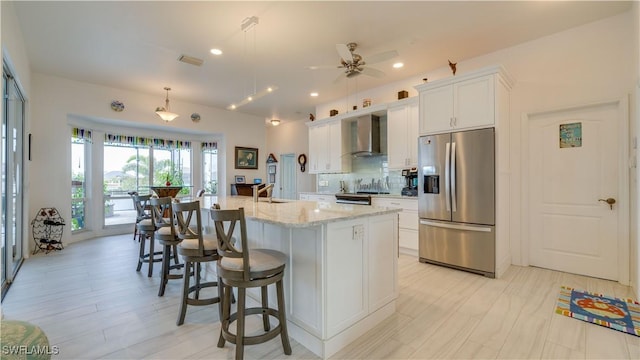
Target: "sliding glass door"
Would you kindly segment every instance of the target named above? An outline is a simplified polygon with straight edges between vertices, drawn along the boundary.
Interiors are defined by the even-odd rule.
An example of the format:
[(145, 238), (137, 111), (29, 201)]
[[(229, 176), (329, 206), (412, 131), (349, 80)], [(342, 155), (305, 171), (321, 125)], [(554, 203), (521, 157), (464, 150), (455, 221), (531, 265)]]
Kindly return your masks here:
[(5, 293), (23, 260), (23, 245), (25, 240), (23, 232), (23, 159), (24, 119), (25, 101), (13, 77), (5, 66), (3, 66), (3, 104), (0, 155), (2, 170), (1, 186), (2, 194), (0, 205), (1, 221), (0, 230), (2, 238), (0, 243), (2, 256), (2, 297)]

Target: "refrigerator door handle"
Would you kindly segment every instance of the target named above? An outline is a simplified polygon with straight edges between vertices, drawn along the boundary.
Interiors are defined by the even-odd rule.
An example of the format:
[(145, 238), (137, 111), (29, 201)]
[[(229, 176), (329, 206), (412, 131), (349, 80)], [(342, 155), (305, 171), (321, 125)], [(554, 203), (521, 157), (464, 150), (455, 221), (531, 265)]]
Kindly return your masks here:
[(445, 196), (446, 210), (451, 212), (450, 194), (451, 190), (450, 185), (450, 176), (451, 178), (450, 169), (450, 165), (451, 155), (450, 153), (451, 143), (447, 141), (445, 148)]
[(436, 222), (425, 220), (419, 220), (420, 225), (426, 225), (436, 227), (467, 231), (486, 232), (491, 232), (493, 228), (489, 227), (468, 225), (451, 224), (447, 223)]
[(457, 212), (457, 201), (456, 178), (456, 143), (452, 141), (451, 150), (450, 160), (451, 164), (450, 172), (451, 176), (451, 204), (452, 212)]

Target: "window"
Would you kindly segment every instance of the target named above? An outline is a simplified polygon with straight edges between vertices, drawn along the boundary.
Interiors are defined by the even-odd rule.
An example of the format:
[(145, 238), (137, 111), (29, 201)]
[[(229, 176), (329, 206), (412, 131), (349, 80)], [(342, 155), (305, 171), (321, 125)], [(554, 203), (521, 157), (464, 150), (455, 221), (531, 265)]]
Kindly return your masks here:
[(218, 193), (218, 157), (217, 142), (212, 142), (208, 143), (204, 142), (202, 145), (202, 163), (203, 185), (206, 194), (217, 195)]
[(191, 176), (191, 153), (190, 149), (158, 149), (154, 148), (153, 151), (153, 185), (156, 186), (184, 186), (177, 196), (187, 196), (191, 194), (192, 185)]
[(105, 211), (104, 216), (105, 226), (124, 224), (131, 224), (135, 222), (136, 213), (129, 193), (134, 191), (140, 194), (147, 194), (151, 193), (150, 186), (164, 186), (168, 180), (173, 185), (180, 185), (184, 186), (179, 195), (187, 195), (191, 193), (191, 143), (187, 141), (172, 140), (138, 137), (122, 135), (105, 134), (103, 171)]
[(86, 159), (90, 158), (87, 156), (91, 142), (91, 131), (77, 128), (73, 128), (71, 138), (71, 207), (71, 223), (72, 231), (82, 230), (86, 228), (87, 208), (88, 210), (87, 185), (87, 164)]
[(0, 184), (2, 196), (0, 202), (0, 232), (1, 236), (0, 245), (1, 249), (0, 270), (2, 285), (2, 296), (4, 297), (9, 286), (23, 261), (23, 243), (27, 240), (26, 235), (23, 231), (23, 225), (27, 219), (23, 219), (23, 207), (25, 200), (23, 196), (23, 180), (25, 155), (23, 151), (24, 146), (25, 100), (18, 85), (7, 66), (3, 63), (2, 81), (3, 97), (0, 154), (1, 177)]

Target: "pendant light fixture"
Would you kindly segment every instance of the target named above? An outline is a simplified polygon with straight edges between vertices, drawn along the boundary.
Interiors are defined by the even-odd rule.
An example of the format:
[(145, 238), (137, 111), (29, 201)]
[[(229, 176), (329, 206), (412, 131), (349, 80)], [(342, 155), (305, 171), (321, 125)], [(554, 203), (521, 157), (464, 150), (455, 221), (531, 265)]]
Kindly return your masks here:
[(173, 120), (179, 116), (179, 115), (170, 111), (168, 94), (171, 89), (170, 87), (164, 87), (164, 90), (166, 90), (167, 94), (166, 93), (165, 106), (163, 107), (157, 107), (155, 112), (160, 118), (166, 122), (169, 122)]
[(253, 92), (239, 101), (231, 104), (226, 108), (229, 110), (234, 110), (239, 107), (247, 104), (271, 93), (279, 88), (276, 86), (269, 86), (259, 91), (258, 90), (256, 85), (257, 81), (255, 61), (257, 61), (256, 44), (256, 26), (259, 22), (259, 18), (256, 16), (252, 16), (244, 19), (241, 24), (241, 29), (244, 34), (244, 38), (245, 58), (248, 58), (247, 49), (247, 32), (252, 31), (253, 35), (253, 53), (252, 61), (254, 62), (253, 66)]

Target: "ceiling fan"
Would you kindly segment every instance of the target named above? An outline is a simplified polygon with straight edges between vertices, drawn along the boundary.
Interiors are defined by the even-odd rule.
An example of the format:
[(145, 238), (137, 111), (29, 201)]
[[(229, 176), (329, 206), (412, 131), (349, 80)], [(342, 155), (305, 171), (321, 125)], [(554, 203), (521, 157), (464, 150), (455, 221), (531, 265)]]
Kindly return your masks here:
[[(345, 44), (336, 44), (336, 49), (341, 58), (340, 63), (337, 68), (344, 69), (344, 72), (334, 81), (336, 82), (340, 81), (345, 76), (348, 78), (356, 77), (362, 74), (378, 78), (385, 76), (384, 72), (380, 70), (366, 66), (365, 65), (378, 63), (399, 56), (396, 50), (387, 51), (369, 56), (367, 62), (365, 62), (362, 56), (354, 52), (358, 43), (352, 42)], [(311, 66), (310, 69), (329, 68), (336, 68), (334, 66), (326, 67)]]

